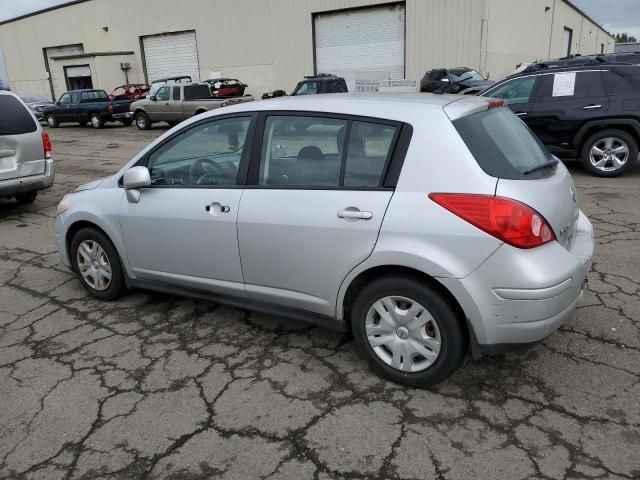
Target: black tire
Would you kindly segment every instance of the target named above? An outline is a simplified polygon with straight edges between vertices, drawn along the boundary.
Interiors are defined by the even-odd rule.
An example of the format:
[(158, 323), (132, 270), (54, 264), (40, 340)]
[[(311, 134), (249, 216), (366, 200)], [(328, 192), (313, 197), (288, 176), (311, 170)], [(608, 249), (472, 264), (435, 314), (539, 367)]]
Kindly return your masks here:
[[(357, 296), (351, 307), (351, 325), (354, 338), (358, 351), (368, 362), (372, 369), (396, 383), (417, 387), (429, 387), (441, 382), (450, 376), (461, 364), (467, 351), (468, 335), (464, 319), (455, 307), (437, 290), (411, 276), (394, 275), (376, 279), (364, 287)], [(418, 303), (428, 311), (436, 325), (440, 335), (440, 349), (434, 361), (423, 370), (415, 372), (407, 372), (393, 367), (381, 359), (370, 344), (366, 332), (367, 315), (374, 303), (383, 298), (391, 296), (404, 297)], [(398, 338), (403, 338), (398, 333)]]
[(168, 121), (167, 124), (172, 128), (179, 124), (181, 122), (177, 121)]
[(149, 130), (151, 127), (151, 122), (147, 114), (143, 112), (137, 112), (134, 117), (134, 120), (138, 129), (143, 130)]
[(48, 114), (46, 117), (46, 119), (47, 123), (50, 128), (57, 128), (59, 125), (59, 123), (56, 117), (52, 114)]
[(33, 203), (36, 199), (38, 195), (38, 191), (31, 191), (29, 192), (21, 193), (14, 196), (16, 197), (14, 197), (19, 204), (24, 205)]
[[(617, 177), (622, 175), (635, 165), (637, 161), (639, 152), (638, 147), (638, 143), (631, 135), (624, 131), (615, 129), (608, 129), (597, 132), (588, 138), (583, 145), (581, 152), (581, 161), (584, 167), (590, 174), (601, 177)], [(606, 161), (604, 165), (600, 168), (596, 167), (592, 162), (591, 155), (592, 148), (596, 147), (599, 144), (606, 143), (606, 139), (615, 139), (613, 146), (625, 144), (628, 151), (626, 159), (622, 165), (618, 166), (612, 161)], [(597, 155), (593, 157), (595, 161), (605, 158)]]
[(87, 125), (87, 121), (79, 121), (78, 123), (80, 127), (85, 128)]
[(130, 127), (132, 125), (133, 121), (133, 119), (131, 118), (127, 118), (122, 120), (122, 123), (124, 127)]
[[(122, 295), (126, 288), (120, 260), (119, 256), (111, 241), (101, 232), (92, 228), (83, 228), (76, 233), (72, 240), (71, 245), (70, 253), (73, 270), (83, 286), (93, 297), (107, 301), (111, 301), (118, 298)], [(102, 289), (95, 288), (86, 281), (80, 272), (78, 261), (78, 249), (84, 241), (94, 242), (99, 245), (106, 256), (111, 269), (111, 279), (106, 288)]]
[(96, 113), (92, 113), (89, 118), (92, 127), (96, 129), (100, 129), (104, 127), (104, 121), (102, 117), (98, 114)]

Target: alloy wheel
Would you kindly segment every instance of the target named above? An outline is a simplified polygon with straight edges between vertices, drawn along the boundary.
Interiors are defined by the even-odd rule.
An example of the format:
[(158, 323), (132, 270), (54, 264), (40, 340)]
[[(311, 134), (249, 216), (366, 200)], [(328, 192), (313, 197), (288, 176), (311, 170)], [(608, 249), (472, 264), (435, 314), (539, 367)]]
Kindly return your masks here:
[(91, 118), (91, 123), (94, 128), (99, 128), (100, 126), (100, 120), (98, 116), (94, 115)]
[(85, 240), (78, 246), (77, 253), (77, 261), (78, 269), (83, 279), (91, 288), (99, 291), (106, 290), (111, 283), (112, 275), (112, 268), (109, 259), (101, 246), (96, 241), (90, 240)]
[(630, 149), (626, 142), (619, 138), (613, 137), (606, 137), (595, 142), (590, 150), (589, 156), (589, 160), (592, 166), (597, 169), (604, 172), (612, 172), (623, 168), (629, 159)]
[(388, 296), (374, 302), (367, 313), (365, 328), (369, 344), (378, 357), (384, 362), (391, 367), (404, 372), (420, 372), (431, 366), (438, 358), (441, 348), (441, 334), (436, 321), (426, 308), (417, 302), (409, 298), (397, 296)]

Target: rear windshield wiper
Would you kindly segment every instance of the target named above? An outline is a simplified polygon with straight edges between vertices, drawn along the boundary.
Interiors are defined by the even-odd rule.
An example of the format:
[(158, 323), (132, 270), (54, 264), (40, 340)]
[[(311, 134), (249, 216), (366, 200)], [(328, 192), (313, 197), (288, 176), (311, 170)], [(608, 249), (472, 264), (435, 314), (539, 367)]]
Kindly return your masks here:
[(553, 159), (549, 161), (541, 164), (531, 169), (524, 172), (523, 173), (524, 175), (528, 175), (535, 172), (539, 171), (556, 166), (560, 162), (556, 159)]

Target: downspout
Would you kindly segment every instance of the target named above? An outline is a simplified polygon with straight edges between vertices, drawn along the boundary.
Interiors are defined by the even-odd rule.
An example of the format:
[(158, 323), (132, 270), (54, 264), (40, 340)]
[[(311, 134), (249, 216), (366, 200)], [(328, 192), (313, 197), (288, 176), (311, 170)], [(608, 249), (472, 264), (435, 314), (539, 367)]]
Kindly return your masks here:
[(552, 15), (551, 26), (549, 40), (548, 55), (547, 59), (551, 59), (551, 51), (552, 43), (554, 28), (555, 13), (556, 7), (556, 0), (553, 0)]

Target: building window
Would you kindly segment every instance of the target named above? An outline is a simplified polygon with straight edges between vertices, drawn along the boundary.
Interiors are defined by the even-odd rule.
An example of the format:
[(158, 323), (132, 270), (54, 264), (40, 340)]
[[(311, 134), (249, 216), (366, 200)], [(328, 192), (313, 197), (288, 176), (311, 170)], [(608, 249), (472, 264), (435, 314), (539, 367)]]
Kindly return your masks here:
[(571, 53), (573, 30), (565, 26), (563, 33), (563, 38), (561, 56), (564, 57), (568, 57)]

